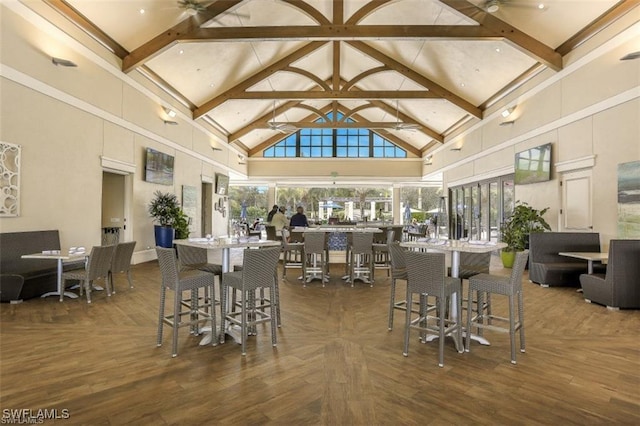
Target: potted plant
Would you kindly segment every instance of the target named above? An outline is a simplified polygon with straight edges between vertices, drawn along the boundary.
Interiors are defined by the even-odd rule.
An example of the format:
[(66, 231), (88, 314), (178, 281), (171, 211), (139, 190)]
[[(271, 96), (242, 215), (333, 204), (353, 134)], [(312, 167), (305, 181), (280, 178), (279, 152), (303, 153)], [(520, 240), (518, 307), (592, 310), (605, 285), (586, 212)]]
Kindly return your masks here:
[(541, 210), (534, 209), (525, 202), (516, 201), (516, 205), (512, 214), (501, 227), (501, 239), (508, 245), (502, 251), (501, 256), (503, 265), (508, 268), (512, 267), (515, 257), (516, 252), (525, 250), (528, 246), (529, 238), (529, 234), (533, 232), (542, 232), (546, 230), (550, 231), (551, 227), (542, 216), (548, 211), (548, 207)]
[(173, 246), (174, 233), (175, 233), (174, 225), (179, 214), (182, 210), (180, 206), (176, 194), (164, 193), (158, 190), (154, 194), (154, 199), (150, 202), (148, 211), (150, 215), (157, 223), (154, 228), (156, 244), (161, 247), (170, 248)]

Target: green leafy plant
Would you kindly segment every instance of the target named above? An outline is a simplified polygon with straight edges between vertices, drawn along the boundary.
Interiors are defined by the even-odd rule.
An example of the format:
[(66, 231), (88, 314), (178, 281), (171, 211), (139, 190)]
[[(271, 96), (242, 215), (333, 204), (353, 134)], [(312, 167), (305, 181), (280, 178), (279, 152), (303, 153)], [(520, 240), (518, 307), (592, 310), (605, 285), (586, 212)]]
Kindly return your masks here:
[(175, 230), (175, 239), (185, 239), (189, 237), (189, 218), (184, 212), (180, 207), (176, 213), (174, 222), (173, 227)]
[(154, 194), (154, 199), (150, 202), (148, 210), (151, 217), (161, 226), (173, 227), (179, 214), (182, 210), (180, 206), (176, 194), (164, 193), (158, 190)]
[(502, 250), (507, 251), (523, 251), (527, 245), (530, 233), (535, 232), (551, 231), (551, 227), (542, 216), (548, 211), (548, 207), (541, 210), (535, 209), (524, 202), (517, 201), (512, 215), (505, 222), (501, 228), (502, 241), (506, 243), (507, 247)]

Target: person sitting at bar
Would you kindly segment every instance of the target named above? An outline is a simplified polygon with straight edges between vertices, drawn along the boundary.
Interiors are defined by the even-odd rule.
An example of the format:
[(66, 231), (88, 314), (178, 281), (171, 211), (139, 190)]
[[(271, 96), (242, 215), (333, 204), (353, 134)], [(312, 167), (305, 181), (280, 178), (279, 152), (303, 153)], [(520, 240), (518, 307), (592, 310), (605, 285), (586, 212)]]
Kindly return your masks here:
[(291, 227), (307, 227), (309, 226), (307, 218), (305, 214), (304, 215), (304, 210), (302, 206), (298, 206), (296, 214), (295, 214), (291, 217), (290, 224)]

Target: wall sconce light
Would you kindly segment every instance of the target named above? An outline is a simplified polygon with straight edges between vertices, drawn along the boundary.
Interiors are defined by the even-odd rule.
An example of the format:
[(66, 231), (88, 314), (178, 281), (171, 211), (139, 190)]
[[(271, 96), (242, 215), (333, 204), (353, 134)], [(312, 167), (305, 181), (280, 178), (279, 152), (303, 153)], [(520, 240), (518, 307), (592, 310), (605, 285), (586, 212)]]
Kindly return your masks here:
[(222, 148), (216, 147), (211, 147), (213, 151), (222, 151)]
[(637, 52), (632, 52), (627, 54), (620, 58), (620, 60), (631, 60), (640, 58), (640, 51), (635, 51)]
[(164, 110), (168, 117), (173, 118), (175, 118), (177, 115), (176, 111), (170, 108), (163, 107)]
[(428, 166), (432, 165), (433, 162), (432, 155), (429, 155), (425, 157), (425, 160), (424, 165), (428, 165)]
[(454, 147), (449, 150), (453, 151), (461, 151), (462, 149), (462, 147)]
[(515, 120), (512, 120), (508, 121), (502, 122), (498, 125), (500, 126), (502, 126), (513, 125), (515, 122)]
[(503, 110), (501, 114), (503, 118), (507, 118), (508, 116), (512, 114), (516, 107), (514, 106), (507, 109)]
[(170, 125), (178, 125), (178, 122), (170, 120), (163, 120), (165, 124)]
[(57, 66), (72, 67), (76, 67), (79, 66), (75, 63), (69, 60), (61, 58), (53, 57), (52, 58), (52, 63), (56, 65)]
[(246, 157), (244, 155), (240, 154), (238, 154), (238, 164), (242, 165), (246, 164)]

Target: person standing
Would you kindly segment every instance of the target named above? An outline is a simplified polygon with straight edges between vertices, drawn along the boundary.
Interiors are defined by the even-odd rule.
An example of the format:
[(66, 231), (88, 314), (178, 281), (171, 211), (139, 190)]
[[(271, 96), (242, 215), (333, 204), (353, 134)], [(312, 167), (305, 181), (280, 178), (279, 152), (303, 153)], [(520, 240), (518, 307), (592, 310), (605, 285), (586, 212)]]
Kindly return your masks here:
[(302, 206), (298, 206), (296, 210), (298, 212), (291, 217), (290, 224), (291, 227), (307, 227), (309, 226), (307, 218), (305, 214), (304, 215), (304, 210)]
[(288, 225), (288, 221), (285, 215), (284, 214), (284, 207), (281, 207), (280, 210), (276, 209), (276, 212), (273, 216), (270, 223), (274, 227), (276, 231), (280, 231), (285, 227)]
[(268, 213), (267, 220), (268, 223), (272, 222), (273, 218), (273, 217), (278, 211), (278, 207), (279, 206), (275, 205), (271, 208), (273, 209)]

